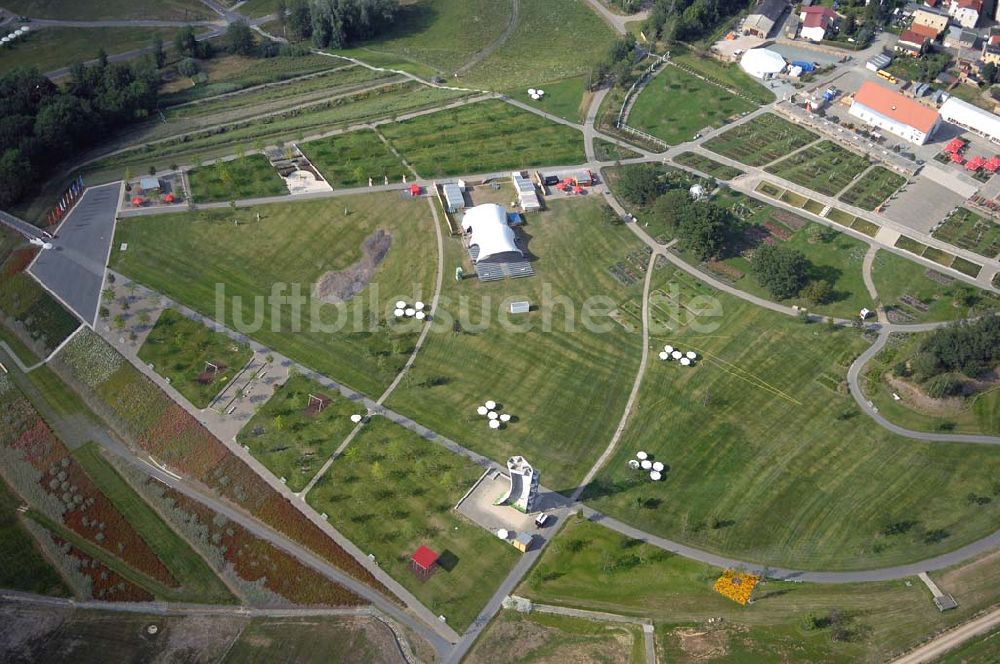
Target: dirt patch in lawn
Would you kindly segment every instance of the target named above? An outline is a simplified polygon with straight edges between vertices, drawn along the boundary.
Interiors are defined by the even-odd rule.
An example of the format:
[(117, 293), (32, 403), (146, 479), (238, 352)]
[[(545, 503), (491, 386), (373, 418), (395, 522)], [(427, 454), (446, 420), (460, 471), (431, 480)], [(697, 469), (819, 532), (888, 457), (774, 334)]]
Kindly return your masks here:
[(729, 635), (726, 630), (711, 630), (691, 628), (682, 628), (674, 631), (674, 635), (677, 639), (680, 648), (690, 661), (710, 661), (723, 657), (728, 653)]
[(910, 382), (897, 377), (888, 372), (884, 373), (884, 379), (894, 392), (900, 395), (904, 402), (924, 413), (935, 416), (954, 416), (964, 410), (969, 404), (968, 397), (997, 388), (1000, 384), (1000, 378), (995, 370), (973, 380), (966, 380), (963, 386), (963, 395), (943, 398), (934, 398), (925, 393), (920, 387)]
[(314, 297), (330, 303), (340, 303), (348, 301), (363, 290), (368, 284), (383, 261), (392, 244), (392, 235), (380, 228), (367, 237), (361, 244), (362, 256), (359, 261), (343, 270), (327, 272), (320, 277), (314, 288)]

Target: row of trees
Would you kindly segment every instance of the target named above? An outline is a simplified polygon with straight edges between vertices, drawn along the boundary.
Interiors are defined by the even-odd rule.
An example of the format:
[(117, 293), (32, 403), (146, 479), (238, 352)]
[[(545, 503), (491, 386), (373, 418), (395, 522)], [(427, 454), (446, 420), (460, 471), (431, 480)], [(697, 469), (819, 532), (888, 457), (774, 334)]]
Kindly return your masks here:
[(930, 395), (936, 397), (948, 396), (961, 392), (966, 382), (964, 378), (976, 378), (996, 368), (1000, 361), (1000, 316), (988, 316), (972, 322), (964, 322), (933, 332), (919, 344), (909, 366), (897, 373), (909, 374), (922, 383)]
[(747, 8), (747, 0), (655, 0), (651, 8), (650, 14), (643, 26), (643, 32), (650, 40), (661, 39), (667, 41), (692, 41), (706, 36), (716, 28), (722, 20), (734, 16)]
[(318, 48), (343, 48), (355, 42), (372, 38), (391, 26), (399, 10), (399, 0), (279, 0), (277, 11), (282, 26), (300, 39), (312, 39)]
[(622, 86), (631, 85), (634, 79), (632, 71), (634, 64), (640, 55), (636, 39), (634, 35), (630, 33), (615, 40), (602, 60), (592, 67), (590, 77), (589, 88), (594, 89), (606, 83), (616, 84)]
[(18, 202), (59, 162), (65, 160), (117, 127), (146, 117), (157, 105), (157, 91), (160, 80), (154, 56), (141, 59), (128, 64), (110, 63), (102, 50), (97, 63), (88, 66), (78, 63), (72, 67), (70, 81), (62, 90), (34, 68), (18, 68), (0, 77), (0, 207), (7, 207)]

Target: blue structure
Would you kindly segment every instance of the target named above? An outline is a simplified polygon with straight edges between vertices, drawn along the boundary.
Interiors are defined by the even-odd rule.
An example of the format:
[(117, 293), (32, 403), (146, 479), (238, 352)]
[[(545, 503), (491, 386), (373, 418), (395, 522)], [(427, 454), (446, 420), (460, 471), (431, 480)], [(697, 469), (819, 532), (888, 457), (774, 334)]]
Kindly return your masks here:
[(816, 65), (817, 64), (805, 61), (797, 60), (791, 62), (791, 66), (796, 67), (800, 67), (803, 73), (810, 73), (816, 70)]

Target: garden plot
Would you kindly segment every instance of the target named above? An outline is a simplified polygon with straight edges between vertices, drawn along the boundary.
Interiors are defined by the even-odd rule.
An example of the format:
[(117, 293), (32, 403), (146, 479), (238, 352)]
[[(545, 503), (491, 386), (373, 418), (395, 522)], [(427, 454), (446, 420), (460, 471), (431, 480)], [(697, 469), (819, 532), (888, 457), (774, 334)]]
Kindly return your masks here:
[(798, 152), (767, 167), (767, 171), (807, 188), (829, 196), (835, 196), (848, 185), (869, 166), (868, 158), (845, 149), (830, 141), (826, 140)]
[(965, 208), (959, 208), (947, 217), (941, 225), (932, 232), (932, 236), (938, 239), (989, 258), (993, 258), (1000, 254), (1000, 226), (994, 220), (986, 218)]
[(302, 144), (299, 146), (306, 154), (321, 174), (334, 186), (347, 187), (359, 187), (367, 185), (370, 177), (376, 184), (383, 184), (385, 177), (392, 183), (399, 182), (403, 176), (409, 174), (401, 162), (379, 138), (375, 131), (365, 129)]
[(868, 210), (877, 210), (906, 183), (906, 178), (881, 166), (875, 166), (866, 172), (838, 198), (849, 205)]
[(676, 163), (693, 168), (709, 176), (722, 180), (730, 180), (743, 174), (741, 170), (721, 163), (698, 153), (692, 152), (684, 152), (673, 159)]
[(704, 147), (714, 152), (731, 158), (751, 166), (762, 166), (778, 159), (817, 140), (819, 136), (804, 128), (787, 121), (776, 115), (768, 113), (754, 118), (748, 122), (739, 125), (705, 142)]
[(221, 160), (212, 165), (195, 168), (188, 172), (192, 198), (197, 203), (221, 201), (233, 201), (254, 198), (285, 195), (289, 193), (284, 181), (264, 155), (253, 155), (231, 160)]

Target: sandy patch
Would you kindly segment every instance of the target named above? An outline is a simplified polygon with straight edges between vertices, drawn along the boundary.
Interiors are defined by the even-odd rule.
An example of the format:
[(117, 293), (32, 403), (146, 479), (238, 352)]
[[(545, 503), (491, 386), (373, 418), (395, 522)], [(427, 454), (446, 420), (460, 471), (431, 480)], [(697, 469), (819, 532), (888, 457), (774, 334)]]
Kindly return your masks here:
[(362, 257), (359, 261), (343, 270), (327, 272), (320, 277), (314, 288), (314, 297), (330, 303), (339, 303), (348, 301), (363, 290), (372, 278), (388, 252), (392, 243), (392, 236), (384, 230), (379, 229), (365, 239), (361, 245)]
[(674, 635), (678, 640), (681, 650), (693, 661), (709, 661), (723, 657), (728, 653), (729, 637), (728, 632), (724, 630), (710, 630), (690, 628), (682, 628), (674, 631)]

